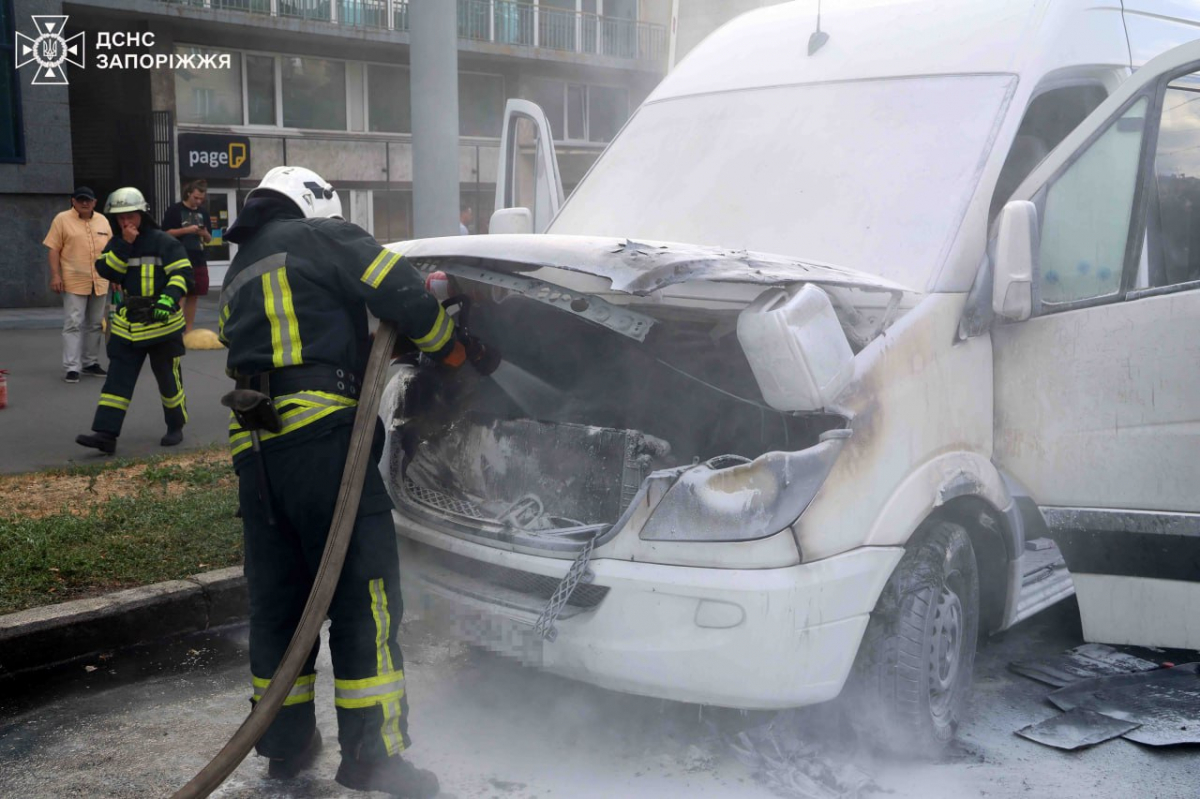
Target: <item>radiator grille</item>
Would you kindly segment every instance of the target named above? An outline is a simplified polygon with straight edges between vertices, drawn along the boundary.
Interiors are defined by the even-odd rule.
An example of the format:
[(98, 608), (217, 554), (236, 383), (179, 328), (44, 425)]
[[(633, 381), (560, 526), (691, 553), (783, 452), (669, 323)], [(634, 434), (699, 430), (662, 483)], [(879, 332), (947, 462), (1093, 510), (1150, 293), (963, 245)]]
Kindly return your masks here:
[[(548, 600), (553, 594), (560, 581), (560, 579), (487, 563), (432, 547), (420, 546), (421, 551), (437, 565), (445, 569), (470, 578), (542, 599)], [(593, 608), (599, 605), (609, 591), (609, 587), (579, 583), (566, 602), (570, 605), (581, 608)]]
[(421, 503), (439, 510), (469, 517), (473, 519), (484, 521), (494, 521), (486, 516), (480, 508), (473, 503), (453, 497), (437, 490), (417, 485), (411, 479), (405, 478), (404, 483), (405, 492), (411, 497)]

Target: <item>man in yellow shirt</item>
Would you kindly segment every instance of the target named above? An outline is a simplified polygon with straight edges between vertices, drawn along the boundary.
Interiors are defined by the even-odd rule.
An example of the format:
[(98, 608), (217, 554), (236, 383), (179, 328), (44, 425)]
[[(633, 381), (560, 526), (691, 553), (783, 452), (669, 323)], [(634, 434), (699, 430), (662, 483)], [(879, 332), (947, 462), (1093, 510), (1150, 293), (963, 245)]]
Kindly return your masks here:
[(65, 315), (63, 330), (63, 364), (66, 383), (77, 383), (81, 374), (103, 377), (107, 374), (99, 362), (102, 320), (105, 313), (109, 283), (95, 272), (94, 264), (111, 239), (112, 233), (108, 220), (101, 214), (94, 213), (96, 198), (90, 187), (80, 186), (73, 192), (70, 209), (56, 215), (43, 244), (48, 247), (52, 290), (62, 295)]

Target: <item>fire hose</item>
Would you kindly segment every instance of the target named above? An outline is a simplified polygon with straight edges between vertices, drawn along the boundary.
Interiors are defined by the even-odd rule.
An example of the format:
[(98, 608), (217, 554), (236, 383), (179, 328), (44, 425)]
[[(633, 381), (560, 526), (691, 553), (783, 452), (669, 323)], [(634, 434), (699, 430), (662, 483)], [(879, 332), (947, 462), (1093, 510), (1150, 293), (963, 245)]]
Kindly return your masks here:
[(296, 630), (281, 662), (261, 698), (235, 733), (211, 761), (184, 786), (173, 794), (173, 799), (190, 799), (208, 796), (234, 771), (265, 732), (278, 713), (303, 667), (324, 622), (339, 579), (355, 523), (373, 440), (378, 411), (397, 331), (392, 323), (381, 320), (369, 357), (331, 527), (313, 587)]

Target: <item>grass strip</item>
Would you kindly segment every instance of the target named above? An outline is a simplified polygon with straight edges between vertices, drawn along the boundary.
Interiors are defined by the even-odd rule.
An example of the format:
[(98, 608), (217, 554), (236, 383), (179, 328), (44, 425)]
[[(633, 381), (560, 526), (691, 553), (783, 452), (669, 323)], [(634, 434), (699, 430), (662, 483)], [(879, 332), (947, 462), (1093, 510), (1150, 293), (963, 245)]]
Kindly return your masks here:
[(51, 511), (8, 497), (0, 516), (0, 614), (187, 576), (242, 563), (241, 523), (236, 517), (238, 484), (223, 447), (180, 456), (106, 462), (98, 465), (9, 478), (0, 489), (50, 499), (60, 505)]

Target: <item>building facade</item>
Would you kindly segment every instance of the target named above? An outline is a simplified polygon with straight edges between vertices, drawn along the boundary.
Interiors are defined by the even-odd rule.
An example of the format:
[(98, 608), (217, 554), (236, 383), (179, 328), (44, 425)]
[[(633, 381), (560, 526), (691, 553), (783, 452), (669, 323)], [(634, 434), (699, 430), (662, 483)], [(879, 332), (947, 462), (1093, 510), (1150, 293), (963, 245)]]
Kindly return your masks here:
[[(412, 237), (413, 197), (408, 15), (410, 2), (457, 2), (458, 19), (459, 105), (459, 167), (461, 200), (475, 211), (471, 233), (484, 233), (492, 210), (504, 104), (509, 97), (533, 100), (545, 110), (552, 129), (564, 184), (569, 191), (665, 72), (671, 0), (145, 0), (0, 0), (5, 36), (0, 55), (0, 215), (17, 222), (8, 246), (0, 251), (0, 307), (51, 304), (45, 249), (40, 243), (54, 213), (68, 206), (68, 194), (76, 183), (91, 186), (101, 198), (121, 184), (144, 189), (157, 215), (178, 198), (180, 184), (195, 176), (209, 182), (208, 208), (215, 232), (225, 230), (260, 177), (273, 166), (297, 163), (317, 170), (339, 189), (349, 218), (386, 242)], [(47, 85), (39, 61), (13, 66), (43, 52), (35, 16), (64, 17), (66, 41), (84, 41), (83, 67), (62, 66), (70, 85)], [(214, 279), (219, 281), (233, 252), (218, 236), (209, 254)], [(22, 53), (27, 42), (37, 53)]]

